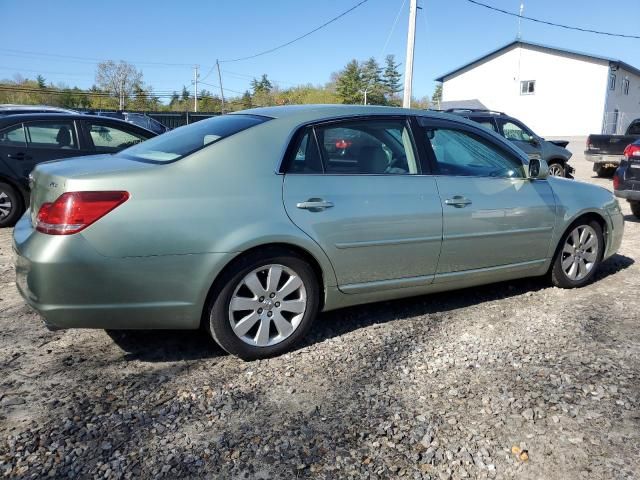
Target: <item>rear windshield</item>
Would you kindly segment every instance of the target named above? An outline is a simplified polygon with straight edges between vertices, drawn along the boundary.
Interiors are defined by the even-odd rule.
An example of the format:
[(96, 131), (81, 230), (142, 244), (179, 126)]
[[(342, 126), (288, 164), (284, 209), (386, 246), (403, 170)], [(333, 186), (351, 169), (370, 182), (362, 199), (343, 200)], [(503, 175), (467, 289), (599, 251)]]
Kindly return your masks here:
[(269, 118), (255, 115), (235, 114), (233, 115), (221, 115), (178, 128), (124, 150), (118, 154), (137, 160), (156, 163), (164, 163), (177, 160), (224, 138), (269, 120)]

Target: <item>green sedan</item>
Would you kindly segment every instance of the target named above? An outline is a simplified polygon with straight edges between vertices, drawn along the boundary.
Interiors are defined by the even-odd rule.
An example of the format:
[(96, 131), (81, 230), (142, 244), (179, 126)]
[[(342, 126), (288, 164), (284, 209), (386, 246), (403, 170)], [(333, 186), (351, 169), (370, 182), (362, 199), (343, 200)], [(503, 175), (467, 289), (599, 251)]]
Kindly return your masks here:
[(312, 105), (254, 109), (204, 120), (175, 130), (112, 155), (60, 160), (39, 165), (32, 174), (31, 207), (13, 230), (18, 288), (27, 303), (38, 311), (49, 328), (156, 329), (207, 329), (224, 350), (249, 360), (287, 352), (301, 340), (320, 311), (525, 277), (548, 275), (554, 285), (565, 288), (581, 287), (592, 280), (601, 262), (619, 250), (624, 221), (617, 201), (607, 189), (549, 176), (545, 161), (528, 157), (498, 135), (455, 115), (384, 107)]

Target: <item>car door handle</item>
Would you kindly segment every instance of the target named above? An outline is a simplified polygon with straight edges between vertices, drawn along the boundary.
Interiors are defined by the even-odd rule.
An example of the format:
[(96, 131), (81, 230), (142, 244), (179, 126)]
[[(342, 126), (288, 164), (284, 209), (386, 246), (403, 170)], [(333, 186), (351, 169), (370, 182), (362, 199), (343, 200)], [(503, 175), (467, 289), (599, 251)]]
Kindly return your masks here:
[(457, 195), (453, 197), (445, 200), (445, 204), (451, 206), (453, 206), (457, 208), (463, 208), (472, 203), (472, 201), (462, 196)]
[(11, 159), (22, 160), (28, 160), (32, 158), (30, 155), (27, 155), (21, 152), (20, 153), (12, 154), (7, 154), (7, 157)]
[(297, 203), (296, 208), (308, 210), (314, 212), (318, 212), (334, 206), (335, 205), (331, 202), (316, 198), (312, 198), (306, 201)]

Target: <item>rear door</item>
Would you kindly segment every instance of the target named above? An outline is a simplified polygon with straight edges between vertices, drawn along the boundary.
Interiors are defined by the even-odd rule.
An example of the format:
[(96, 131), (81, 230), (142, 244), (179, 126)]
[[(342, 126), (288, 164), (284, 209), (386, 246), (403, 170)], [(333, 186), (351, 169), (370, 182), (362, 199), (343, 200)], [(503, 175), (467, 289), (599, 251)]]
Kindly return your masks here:
[(408, 120), (404, 118), (378, 118), (347, 120), (307, 128), (298, 134), (286, 170), (283, 193), (286, 211), (295, 224), (317, 242), (330, 257), (336, 273), (339, 287), (346, 293), (358, 293), (383, 289), (425, 285), (432, 281), (440, 251), (442, 228), (442, 211), (434, 178), (422, 172)]
[(548, 256), (556, 215), (555, 199), (547, 180), (531, 180), (526, 178), (524, 166), (520, 158), (483, 131), (457, 123), (421, 118), (420, 122), (424, 127), (423, 136), (437, 168), (437, 184), (443, 207), (443, 243), (436, 281), (447, 281), (488, 268), (510, 266), (525, 268), (536, 268), (543, 264)]
[(542, 158), (542, 147), (536, 136), (522, 124), (512, 119), (498, 118), (497, 121), (501, 135), (513, 143), (524, 152), (526, 153), (529, 158)]

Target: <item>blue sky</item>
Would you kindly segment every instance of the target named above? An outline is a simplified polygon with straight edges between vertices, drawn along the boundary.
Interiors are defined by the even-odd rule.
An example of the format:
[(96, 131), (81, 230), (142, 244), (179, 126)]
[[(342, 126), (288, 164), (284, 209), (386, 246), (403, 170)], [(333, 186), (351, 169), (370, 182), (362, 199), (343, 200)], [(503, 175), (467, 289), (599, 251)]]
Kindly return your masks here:
[[(0, 0), (3, 24), (0, 34), (0, 78), (12, 78), (16, 72), (33, 79), (39, 72), (49, 81), (87, 88), (94, 83), (96, 61), (86, 59), (123, 59), (135, 64), (144, 72), (144, 81), (158, 91), (181, 90), (184, 84), (190, 89), (193, 76), (192, 64), (201, 64), (201, 77), (207, 76), (216, 58), (226, 59), (253, 54), (288, 41), (312, 29), (356, 4), (358, 0), (246, 0), (188, 1), (174, 2), (139, 0), (98, 2), (71, 0), (56, 2), (41, 0)], [(283, 87), (301, 83), (323, 84), (352, 58), (363, 60), (371, 56), (382, 59), (384, 54), (391, 53), (404, 63), (409, 0), (393, 0), (370, 0), (351, 13), (313, 35), (271, 54), (245, 61), (222, 64), (224, 87), (241, 92), (248, 88), (251, 77), (265, 73)], [(414, 95), (419, 97), (433, 93), (435, 77), (514, 39), (517, 32), (517, 20), (471, 4), (464, 0), (419, 0), (414, 78)], [(612, 32), (637, 34), (637, 0), (618, 0), (614, 3), (597, 0), (525, 0), (525, 15), (552, 21)], [(570, 31), (522, 21), (522, 39), (617, 58), (640, 68), (640, 40), (616, 38)], [(490, 5), (517, 12), (521, 0), (482, 0)], [(213, 71), (203, 82), (219, 84)], [(37, 52), (26, 56), (14, 50)], [(391, 35), (392, 26), (399, 11), (399, 19)], [(149, 65), (153, 62), (184, 65)], [(73, 59), (62, 56), (84, 57)]]

